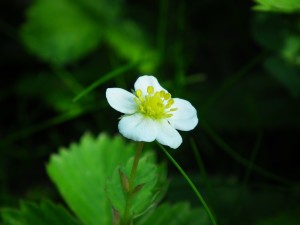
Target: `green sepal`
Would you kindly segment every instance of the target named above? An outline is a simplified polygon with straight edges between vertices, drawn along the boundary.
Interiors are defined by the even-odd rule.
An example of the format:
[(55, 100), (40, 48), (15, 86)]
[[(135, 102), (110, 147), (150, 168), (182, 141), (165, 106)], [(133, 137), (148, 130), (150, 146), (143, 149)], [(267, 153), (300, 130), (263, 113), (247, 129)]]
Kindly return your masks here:
[(141, 190), (144, 186), (146, 184), (138, 184), (140, 185), (135, 186), (133, 192), (133, 194), (136, 194), (141, 191)]
[(121, 183), (124, 191), (127, 193), (129, 192), (129, 181), (127, 175), (124, 173), (119, 169), (118, 171), (119, 173)]
[[(161, 175), (159, 172), (162, 171), (159, 166), (155, 164), (155, 156), (152, 154), (145, 154), (139, 161), (136, 177), (134, 181), (134, 193), (130, 203), (130, 207), (129, 211), (130, 217), (134, 218), (139, 216), (146, 212), (150, 207), (157, 203), (160, 199), (159, 193), (166, 188), (166, 182), (161, 182), (160, 177), (166, 174), (164, 170)], [(121, 170), (128, 178), (130, 175), (133, 163), (133, 158), (130, 158), (126, 164), (117, 168), (110, 179), (108, 179), (106, 187), (107, 195), (110, 200), (112, 205), (118, 212), (124, 218), (126, 203), (126, 196), (127, 194), (124, 190), (120, 181), (119, 172), (117, 171)]]

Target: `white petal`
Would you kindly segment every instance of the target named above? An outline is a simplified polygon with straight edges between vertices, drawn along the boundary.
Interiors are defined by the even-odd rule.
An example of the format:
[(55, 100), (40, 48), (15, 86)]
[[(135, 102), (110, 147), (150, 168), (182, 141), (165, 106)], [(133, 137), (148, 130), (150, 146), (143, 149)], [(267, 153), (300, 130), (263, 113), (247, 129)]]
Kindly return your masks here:
[(148, 75), (144, 75), (140, 77), (136, 80), (136, 81), (134, 85), (135, 90), (141, 89), (140, 90), (142, 91), (143, 95), (147, 94), (147, 90), (148, 86), (153, 86), (155, 92), (163, 90), (167, 92), (164, 88), (161, 87), (158, 81), (154, 76)]
[(164, 120), (160, 122), (158, 128), (158, 132), (156, 140), (161, 143), (161, 144), (166, 145), (174, 149), (178, 148), (182, 142), (182, 138), (178, 132), (178, 131), (173, 128), (168, 122), (167, 120)]
[(136, 96), (131, 93), (123, 89), (119, 88), (108, 88), (106, 91), (106, 96), (107, 100), (111, 107), (120, 112), (127, 114), (132, 114), (137, 111), (137, 106), (134, 100), (135, 97)]
[(168, 120), (174, 128), (179, 129), (177, 130), (188, 131), (194, 129), (195, 127), (198, 123), (197, 112), (195, 108), (191, 105), (191, 103), (185, 100), (177, 98), (174, 98), (174, 103), (171, 108), (177, 108), (177, 110), (173, 112), (173, 116), (169, 118), (168, 119)]
[(127, 138), (131, 139), (135, 141), (141, 141), (150, 142), (154, 141), (157, 135), (157, 123), (153, 120), (149, 118), (143, 116), (142, 114), (136, 113), (136, 114), (125, 116), (122, 117), (118, 125), (119, 131), (121, 134)]

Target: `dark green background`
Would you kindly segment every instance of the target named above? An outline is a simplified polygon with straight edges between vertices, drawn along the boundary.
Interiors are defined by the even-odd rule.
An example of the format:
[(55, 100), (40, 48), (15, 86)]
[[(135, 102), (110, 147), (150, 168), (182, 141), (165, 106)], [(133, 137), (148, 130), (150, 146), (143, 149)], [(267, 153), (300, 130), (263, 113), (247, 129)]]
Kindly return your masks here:
[[(87, 130), (95, 134), (106, 132), (112, 135), (117, 134), (117, 120), (120, 114), (109, 107), (104, 94), (107, 87), (120, 87), (130, 90), (138, 76), (144, 74), (154, 74), (173, 96), (189, 100), (198, 109), (199, 125), (191, 132), (182, 132), (184, 143), (178, 150), (170, 151), (186, 171), (191, 174), (199, 186), (203, 187), (203, 168), (200, 172), (191, 147), (191, 141), (195, 142), (204, 164), (217, 210), (234, 224), (246, 215), (251, 218), (247, 224), (262, 218), (299, 208), (299, 189), (300, 167), (298, 155), (299, 148), (300, 107), (299, 103), (300, 87), (300, 25), (299, 12), (291, 13), (257, 12), (252, 9), (254, 2), (248, 1), (219, 0), (187, 1), (103, 1), (100, 12), (85, 8), (76, 1), (72, 3), (82, 9), (92, 22), (99, 25), (101, 40), (90, 47), (82, 45), (85, 52), (79, 54), (65, 61), (58, 62), (52, 58), (43, 58), (43, 53), (52, 49), (33, 40), (37, 35), (42, 42), (50, 35), (44, 30), (25, 28), (30, 22), (37, 24), (42, 21), (29, 20), (28, 10), (35, 2), (11, 0), (0, 3), (0, 68), (1, 72), (0, 93), (1, 107), (0, 128), (0, 206), (16, 206), (20, 199), (39, 200), (45, 197), (59, 201), (59, 196), (46, 174), (45, 167), (50, 155), (59, 148), (77, 140)], [(119, 67), (136, 62), (132, 55), (140, 50), (146, 54), (156, 53), (145, 61), (151, 66), (136, 66), (104, 82), (91, 92), (74, 103), (73, 98), (92, 83)], [(170, 201), (185, 200), (197, 204), (185, 181), (180, 177), (174, 167), (170, 166), (170, 175), (173, 179), (166, 200)], [(284, 181), (252, 171), (251, 165), (246, 166), (234, 154), (281, 177)], [(138, 29), (128, 29), (121, 33), (124, 21), (132, 21)], [(157, 149), (161, 160), (166, 160), (156, 145), (147, 145)], [(33, 37), (28, 45), (27, 30)], [(63, 37), (67, 28), (60, 24)], [(117, 44), (113, 42), (113, 34), (117, 36)], [(40, 52), (32, 49), (33, 44)], [(237, 210), (237, 205), (241, 207), (241, 212)], [(240, 191), (244, 194), (237, 198)]]

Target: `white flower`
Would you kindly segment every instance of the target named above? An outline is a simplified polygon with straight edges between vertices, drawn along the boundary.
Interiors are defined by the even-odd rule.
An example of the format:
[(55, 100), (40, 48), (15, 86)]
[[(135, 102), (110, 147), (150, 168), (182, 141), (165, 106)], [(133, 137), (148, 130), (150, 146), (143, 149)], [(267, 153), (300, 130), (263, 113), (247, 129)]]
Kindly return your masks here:
[(156, 78), (152, 76), (145, 75), (138, 78), (134, 85), (134, 94), (120, 88), (108, 88), (106, 91), (106, 98), (111, 107), (124, 114), (119, 122), (118, 127), (121, 134), (127, 138), (137, 141), (151, 142), (155, 140), (174, 149), (179, 147), (183, 140), (177, 130), (186, 131), (194, 129), (198, 122), (197, 113), (196, 109), (187, 101), (179, 98), (171, 98), (171, 94), (163, 88), (161, 87)]

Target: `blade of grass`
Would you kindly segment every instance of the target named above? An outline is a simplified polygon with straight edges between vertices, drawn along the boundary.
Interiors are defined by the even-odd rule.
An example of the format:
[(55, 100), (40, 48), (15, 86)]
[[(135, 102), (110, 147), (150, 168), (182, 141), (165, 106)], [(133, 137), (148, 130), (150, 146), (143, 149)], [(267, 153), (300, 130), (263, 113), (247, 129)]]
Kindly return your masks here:
[(206, 132), (217, 145), (226, 153), (242, 165), (246, 167), (251, 167), (253, 171), (270, 179), (283, 183), (287, 185), (292, 185), (292, 182), (280, 176), (276, 175), (246, 159), (241, 156), (222, 139), (205, 121), (202, 117), (202, 126)]
[(242, 183), (245, 188), (247, 184), (254, 165), (259, 150), (262, 143), (263, 137), (263, 132), (261, 123), (261, 119), (256, 101), (252, 95), (249, 95), (247, 99), (248, 110), (250, 114), (249, 114), (252, 118), (253, 124), (256, 125), (257, 129), (257, 135), (255, 143), (251, 151), (250, 160), (249, 158), (250, 163), (249, 167), (246, 168), (245, 175)]
[(92, 91), (100, 85), (109, 80), (115, 77), (119, 76), (124, 73), (130, 70), (136, 66), (137, 64), (137, 62), (133, 62), (135, 63), (130, 63), (117, 68), (107, 73), (102, 76), (88, 87), (78, 94), (78, 95), (74, 97), (73, 101), (75, 102)]
[(265, 59), (269, 52), (265, 51), (255, 57), (248, 63), (238, 71), (223, 82), (221, 86), (204, 102), (201, 108), (201, 110), (202, 114), (209, 108), (221, 97), (233, 86), (244, 76), (253, 68), (264, 59)]
[(197, 164), (199, 168), (199, 170), (201, 174), (201, 176), (202, 176), (205, 183), (206, 185), (207, 183), (207, 175), (205, 167), (201, 156), (200, 155), (199, 151), (194, 140), (194, 139), (191, 138), (190, 141), (190, 143), (192, 147), (193, 152), (195, 156)]
[(243, 181), (243, 185), (245, 185), (247, 184), (252, 170), (253, 170), (253, 166), (256, 164), (254, 163), (259, 150), (262, 142), (263, 136), (263, 132), (260, 130), (258, 133), (257, 139), (254, 146), (250, 156), (249, 162), (249, 166), (247, 167)]
[(169, 0), (160, 0), (160, 8), (158, 25), (157, 36), (157, 45), (160, 52), (160, 55), (162, 59), (164, 59), (165, 53), (166, 34), (167, 28), (167, 20), (168, 10)]
[(175, 166), (183, 176), (191, 187), (194, 192), (200, 201), (206, 211), (207, 212), (210, 219), (213, 225), (217, 225), (217, 224), (216, 220), (212, 212), (202, 196), (192, 181), (189, 177), (181, 167), (176, 161), (168, 152), (161, 144), (157, 143), (159, 146), (163, 151), (169, 159)]
[[(185, 68), (185, 59), (183, 51), (183, 37), (185, 25), (185, 20), (186, 6), (185, 1), (181, 0), (179, 3), (177, 17), (177, 32), (175, 46), (175, 58), (176, 72), (175, 77), (176, 75), (176, 80), (180, 88), (180, 91), (182, 91), (184, 86), (186, 85), (186, 78), (185, 73), (186, 75)], [(181, 94), (180, 92), (176, 94)]]
[[(204, 163), (201, 156), (196, 144), (194, 140), (194, 139), (191, 138), (190, 141), (191, 146), (196, 159), (197, 164), (199, 168), (201, 176), (203, 180), (208, 197), (208, 202), (211, 207), (211, 200), (213, 195), (212, 194), (211, 190), (212, 190), (210, 182), (208, 180), (207, 174)], [(216, 217), (217, 219), (216, 214), (212, 207), (211, 208), (213, 215), (214, 213), (215, 219)]]
[[(190, 141), (190, 143), (192, 147), (193, 153), (195, 156), (196, 161), (199, 168), (200, 173), (203, 180), (208, 193), (210, 193), (211, 188), (211, 186), (208, 180), (207, 174), (204, 163), (198, 149), (196, 144), (194, 140), (194, 139), (191, 138)], [(210, 194), (208, 195), (212, 196)]]
[[(242, 182), (241, 186), (242, 188), (238, 190), (237, 195), (235, 202), (236, 205), (240, 205), (242, 203), (244, 195), (245, 196), (246, 196), (248, 191), (247, 186), (251, 171), (252, 171), (255, 160), (256, 157), (262, 141), (263, 136), (263, 132), (260, 130), (259, 130), (254, 146), (252, 149), (251, 154), (249, 161), (249, 165), (246, 169), (245, 175)], [(242, 207), (237, 207), (231, 211), (233, 212), (232, 213), (233, 217), (236, 217), (241, 214), (241, 213), (243, 209)]]
[(24, 138), (53, 126), (55, 126), (71, 120), (83, 115), (96, 109), (98, 107), (92, 106), (90, 107), (86, 107), (85, 111), (81, 110), (72, 110), (70, 111), (54, 117), (38, 124), (36, 124), (13, 133), (2, 139), (0, 143), (3, 144), (15, 141), (21, 138)]
[(62, 67), (58, 67), (52, 66), (52, 69), (57, 76), (69, 89), (73, 94), (75, 94), (82, 91), (84, 89), (82, 85), (77, 81), (71, 73), (64, 68)]

